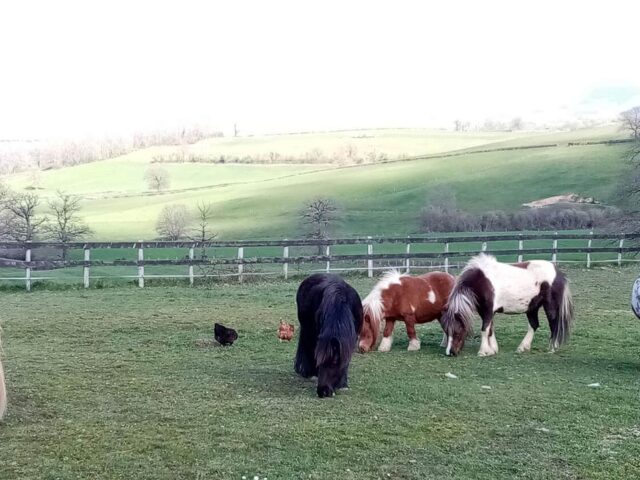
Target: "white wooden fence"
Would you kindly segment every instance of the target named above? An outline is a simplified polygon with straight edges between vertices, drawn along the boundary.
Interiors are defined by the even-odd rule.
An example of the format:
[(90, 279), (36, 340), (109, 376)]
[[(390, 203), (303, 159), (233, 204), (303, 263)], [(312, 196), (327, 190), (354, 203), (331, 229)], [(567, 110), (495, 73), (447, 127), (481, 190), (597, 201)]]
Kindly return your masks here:
[[(26, 290), (31, 290), (33, 282), (40, 280), (54, 280), (62, 278), (58, 273), (61, 269), (82, 266), (84, 287), (89, 288), (92, 280), (103, 278), (119, 278), (136, 279), (139, 287), (145, 287), (145, 278), (184, 278), (193, 286), (197, 277), (235, 277), (242, 283), (247, 275), (282, 275), (286, 280), (291, 274), (290, 265), (312, 265), (306, 272), (321, 271), (329, 272), (366, 271), (369, 278), (373, 277), (375, 270), (395, 268), (408, 272), (435, 268), (447, 271), (461, 266), (470, 256), (483, 252), (520, 262), (525, 258), (546, 258), (555, 263), (583, 263), (588, 269), (595, 263), (613, 263), (620, 266), (625, 262), (637, 261), (635, 256), (640, 252), (639, 235), (626, 235), (614, 236), (590, 232), (581, 234), (561, 233), (459, 236), (383, 237), (370, 237), (315, 240), (272, 240), (199, 242), (99, 242), (62, 244), (53, 242), (0, 243), (0, 249), (24, 249), (24, 260), (0, 259), (0, 273), (7, 268), (24, 268), (24, 276), (0, 276), (1, 281), (24, 281)], [(91, 255), (96, 249), (137, 249), (137, 260), (122, 260), (104, 261)], [(43, 249), (49, 250), (63, 248), (68, 252), (83, 250), (83, 260), (33, 259), (33, 252)], [(185, 257), (177, 259), (145, 259), (145, 249), (184, 249)], [(137, 267), (137, 275), (92, 275), (92, 267), (123, 267)], [(195, 248), (214, 249), (225, 248), (237, 249), (234, 256), (203, 258), (196, 258)], [(266, 256), (245, 257), (245, 249), (282, 247), (282, 255), (274, 257)], [(145, 266), (186, 266), (186, 273), (145, 274)], [(257, 272), (246, 271), (245, 267), (249, 266), (282, 264), (281, 271)], [(291, 255), (291, 248), (310, 248), (321, 248), (323, 255)], [(346, 245), (363, 247), (360, 253), (334, 254), (331, 248)], [(376, 253), (376, 246), (405, 244), (403, 249), (395, 253)], [(236, 271), (195, 273), (194, 267), (208, 267), (223, 266)], [(490, 248), (490, 244), (504, 241), (517, 242), (517, 248)], [(431, 252), (417, 252), (412, 248), (421, 244), (440, 245)], [(548, 241), (548, 247), (527, 247), (526, 242), (534, 242), (538, 245)], [(571, 246), (559, 248), (558, 241), (571, 241)], [(606, 259), (592, 259), (593, 254), (608, 254)], [(36, 271), (46, 270), (49, 275), (35, 276)], [(467, 249), (451, 249), (466, 243)], [(601, 242), (601, 246), (593, 246), (594, 239)], [(567, 259), (567, 254), (572, 254), (573, 259)], [(559, 254), (566, 258), (559, 261)]]

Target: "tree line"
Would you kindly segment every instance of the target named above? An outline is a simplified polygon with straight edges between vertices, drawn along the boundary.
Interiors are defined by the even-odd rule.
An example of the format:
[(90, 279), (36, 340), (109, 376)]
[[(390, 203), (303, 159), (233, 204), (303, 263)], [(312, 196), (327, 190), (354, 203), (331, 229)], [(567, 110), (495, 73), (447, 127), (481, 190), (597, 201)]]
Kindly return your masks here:
[(152, 146), (169, 145), (185, 145), (192, 144), (203, 139), (223, 136), (222, 132), (197, 126), (187, 128), (147, 132), (140, 132), (125, 136), (117, 136), (98, 138), (89, 138), (77, 141), (65, 141), (46, 143), (36, 143), (32, 146), (17, 148), (6, 147), (0, 150), (0, 174), (8, 174), (31, 170), (44, 170), (84, 164), (116, 157), (133, 151)]

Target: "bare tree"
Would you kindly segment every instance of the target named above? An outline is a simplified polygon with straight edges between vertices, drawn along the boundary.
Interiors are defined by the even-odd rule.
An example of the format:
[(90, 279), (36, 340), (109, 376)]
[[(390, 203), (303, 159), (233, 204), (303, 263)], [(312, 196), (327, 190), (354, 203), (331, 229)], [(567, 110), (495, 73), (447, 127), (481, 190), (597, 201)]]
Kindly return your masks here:
[[(214, 209), (213, 204), (211, 203), (198, 202), (196, 218), (197, 223), (196, 228), (194, 228), (190, 237), (194, 241), (205, 243), (211, 241), (217, 237), (217, 233), (214, 233), (211, 229), (211, 221), (213, 217)], [(206, 248), (202, 245), (201, 258), (206, 258)]]
[(176, 241), (185, 238), (189, 221), (189, 216), (186, 206), (181, 204), (173, 204), (171, 205), (166, 205), (162, 210), (158, 218), (156, 226), (156, 230), (160, 237), (165, 240)]
[(465, 132), (469, 130), (470, 126), (470, 122), (461, 120), (457, 118), (454, 122), (454, 131), (459, 132)]
[[(305, 228), (307, 238), (319, 240), (323, 240), (327, 239), (338, 218), (338, 213), (339, 209), (337, 205), (333, 200), (326, 198), (318, 198), (308, 202), (304, 207), (300, 213), (300, 217)], [(318, 254), (322, 256), (322, 245), (318, 244)]]
[(144, 178), (147, 182), (149, 188), (158, 192), (169, 187), (170, 183), (170, 179), (168, 171), (162, 167), (158, 165), (152, 165), (145, 171)]
[(4, 202), (5, 212), (5, 235), (13, 240), (20, 242), (33, 241), (37, 234), (41, 232), (47, 220), (46, 217), (40, 216), (35, 212), (40, 204), (40, 199), (38, 195), (34, 193), (27, 193), (25, 194), (9, 194), (8, 199)]
[(82, 238), (93, 231), (83, 222), (79, 216), (81, 198), (77, 196), (58, 191), (55, 199), (49, 201), (49, 206), (53, 214), (53, 220), (47, 224), (46, 229), (50, 237), (63, 244), (62, 251), (62, 259), (66, 261), (67, 252), (67, 248), (66, 244)]
[(523, 122), (521, 117), (516, 117), (511, 120), (509, 127), (512, 130), (522, 130), (523, 126)]
[(625, 111), (620, 114), (620, 119), (623, 128), (630, 131), (634, 139), (640, 140), (640, 106), (637, 106)]
[(627, 232), (640, 232), (640, 137), (636, 137), (627, 153), (628, 168), (623, 173), (619, 187), (619, 203), (623, 205), (624, 214), (616, 226), (617, 229)]

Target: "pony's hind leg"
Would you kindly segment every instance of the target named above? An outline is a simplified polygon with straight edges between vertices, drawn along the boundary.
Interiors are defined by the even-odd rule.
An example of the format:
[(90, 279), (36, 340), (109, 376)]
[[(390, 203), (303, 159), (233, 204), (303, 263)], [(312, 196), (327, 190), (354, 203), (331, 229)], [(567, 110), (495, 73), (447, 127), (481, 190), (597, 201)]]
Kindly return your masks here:
[(552, 353), (556, 351), (559, 347), (559, 343), (556, 339), (557, 339), (558, 330), (559, 326), (558, 317), (559, 308), (556, 302), (552, 300), (544, 301), (543, 307), (548, 320), (551, 333), (550, 339), (549, 350)]
[(405, 323), (407, 332), (409, 339), (408, 351), (416, 351), (421, 349), (421, 343), (417, 335), (415, 326), (416, 322), (415, 315), (411, 314), (404, 316)]
[(392, 335), (395, 324), (395, 320), (386, 319), (385, 327), (383, 334), (383, 338), (379, 346), (378, 351), (382, 352), (386, 352), (390, 351), (393, 341), (393, 337)]
[(530, 351), (533, 339), (536, 331), (539, 326), (538, 313), (539, 306), (537, 308), (527, 311), (528, 324), (528, 330), (520, 345), (518, 346), (517, 351), (518, 353), (522, 353)]

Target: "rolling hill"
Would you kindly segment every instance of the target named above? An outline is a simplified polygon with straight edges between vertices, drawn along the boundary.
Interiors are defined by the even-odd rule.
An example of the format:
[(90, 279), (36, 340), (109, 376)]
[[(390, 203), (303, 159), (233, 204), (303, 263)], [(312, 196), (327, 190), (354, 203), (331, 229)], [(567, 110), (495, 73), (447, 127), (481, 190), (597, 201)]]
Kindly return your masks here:
[[(617, 182), (624, 168), (625, 145), (590, 145), (568, 146), (568, 142), (619, 139), (622, 135), (613, 127), (543, 134), (522, 132), (469, 133), (417, 130), (390, 130), (303, 134), (205, 140), (188, 148), (191, 152), (214, 158), (220, 155), (243, 157), (275, 152), (284, 157), (297, 157), (314, 149), (333, 150), (347, 143), (355, 145), (360, 152), (373, 151), (386, 154), (388, 158), (423, 155), (420, 159), (373, 164), (343, 165), (332, 163), (243, 164), (227, 163), (162, 163), (172, 179), (169, 189), (158, 194), (150, 191), (142, 178), (151, 161), (174, 153), (178, 147), (153, 147), (110, 160), (42, 172), (37, 181), (38, 193), (46, 199), (59, 189), (83, 196), (83, 215), (95, 232), (94, 238), (104, 240), (131, 240), (155, 238), (154, 224), (164, 205), (183, 204), (193, 210), (198, 201), (213, 202), (216, 212), (215, 227), (221, 238), (300, 237), (297, 213), (305, 201), (318, 195), (334, 198), (342, 206), (342, 219), (335, 233), (342, 235), (361, 234), (402, 235), (417, 232), (417, 217), (431, 187), (446, 184), (455, 190), (460, 208), (477, 212), (494, 209), (515, 210), (523, 203), (558, 194), (571, 193), (592, 197), (606, 203), (614, 201)], [(4, 179), (10, 186), (19, 191), (33, 187), (33, 174), (17, 174)], [(474, 151), (531, 146), (551, 143), (558, 146), (517, 150), (501, 150), (478, 153)], [(460, 153), (455, 156), (443, 156), (452, 152)]]

